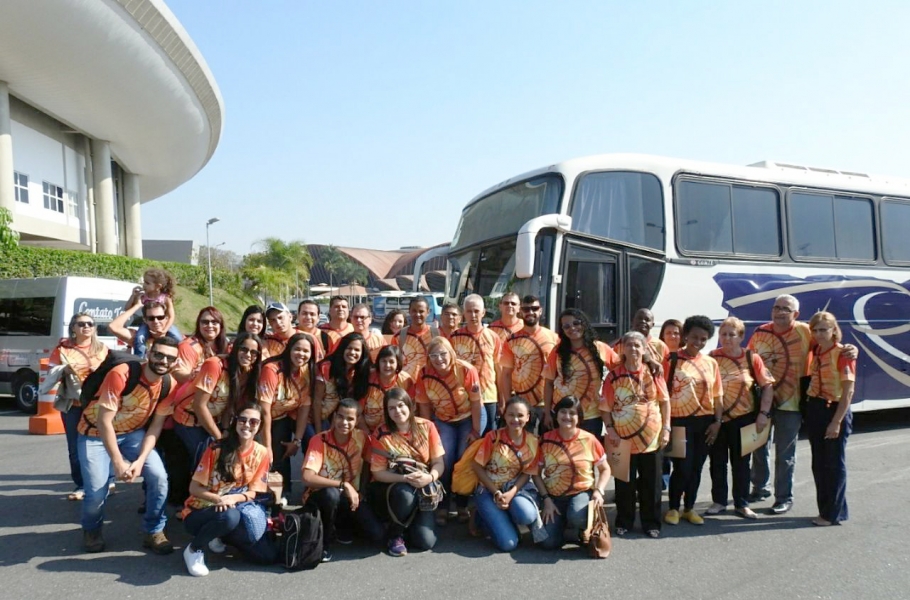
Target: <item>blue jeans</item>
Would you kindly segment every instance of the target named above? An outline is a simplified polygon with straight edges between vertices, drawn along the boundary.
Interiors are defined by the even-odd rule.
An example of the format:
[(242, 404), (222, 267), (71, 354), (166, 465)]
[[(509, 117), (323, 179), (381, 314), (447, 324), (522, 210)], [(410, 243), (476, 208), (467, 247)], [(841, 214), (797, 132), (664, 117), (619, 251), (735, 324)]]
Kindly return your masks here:
[(184, 525), (187, 532), (194, 536), (191, 544), (193, 549), (207, 551), (208, 543), (215, 538), (220, 538), (225, 542), (239, 549), (241, 553), (246, 559), (259, 564), (274, 564), (278, 557), (278, 549), (267, 533), (258, 540), (251, 543), (248, 535), (244, 528), (240, 512), (237, 508), (232, 508), (222, 512), (217, 512), (214, 507), (192, 510), (184, 519)]
[(77, 427), (83, 413), (84, 407), (80, 406), (72, 406), (68, 411), (62, 414), (63, 424), (65, 433), (71, 477), (76, 487), (80, 489), (83, 488), (83, 480), (78, 455), (77, 445), (78, 433)]
[(186, 426), (178, 423), (174, 423), (174, 431), (177, 436), (183, 443), (189, 454), (191, 462), (191, 467), (190, 471), (194, 472), (201, 459), (203, 453), (212, 439), (208, 432), (202, 426)]
[(517, 546), (519, 541), (519, 535), (516, 525), (529, 525), (535, 522), (538, 517), (538, 507), (529, 497), (520, 493), (516, 494), (506, 510), (502, 510), (496, 505), (492, 494), (480, 485), (475, 493), (474, 497), (477, 511), (478, 523), (490, 536), (497, 549), (507, 552), (514, 550)]
[(583, 420), (579, 423), (579, 428), (584, 430), (594, 435), (603, 444), (603, 420), (599, 417), (595, 418)]
[[(143, 322), (136, 331), (133, 343), (133, 354), (144, 357), (148, 349), (149, 333), (149, 329), (147, 324)], [(174, 324), (168, 331), (166, 335), (178, 342), (183, 340), (183, 336), (178, 328)]]
[(560, 549), (564, 543), (564, 532), (566, 528), (582, 530), (587, 527), (588, 504), (591, 498), (591, 491), (586, 491), (575, 495), (559, 496), (550, 496), (560, 513), (555, 516), (554, 520), (544, 525), (548, 537), (540, 543), (541, 547), (548, 550)]
[[(82, 506), (81, 526), (85, 531), (94, 531), (100, 529), (104, 518), (104, 506), (108, 493), (108, 482), (112, 464), (111, 459), (100, 438), (87, 436), (80, 434), (77, 441), (79, 460), (81, 465), (85, 494)], [(163, 530), (166, 523), (165, 507), (168, 494), (168, 481), (163, 462), (154, 449), (147, 457), (141, 473), (144, 481), (146, 510), (143, 519), (143, 530), (147, 533), (155, 533)], [(138, 456), (145, 433), (144, 428), (129, 433), (117, 435), (115, 440), (125, 460), (135, 460)]]
[[(441, 479), (447, 494), (451, 496), (451, 488), (452, 474), (455, 464), (465, 451), (468, 445), (468, 438), (472, 430), (472, 418), (469, 417), (453, 423), (444, 422), (438, 419), (434, 419), (445, 452), (444, 459), (444, 472)], [(481, 419), (480, 428), (482, 432), (486, 425), (486, 411), (481, 409)]]
[(481, 436), (485, 435), (488, 432), (497, 429), (497, 419), (498, 405), (495, 401), (490, 403), (484, 403), (482, 406), (482, 410), (485, 414), (482, 418), (482, 423), (486, 423), (481, 427)]
[[(792, 501), (793, 478), (796, 461), (796, 449), (802, 418), (799, 411), (789, 411), (775, 410), (772, 417), (773, 439), (775, 454), (774, 485), (774, 494), (776, 503)], [(753, 491), (770, 491), (769, 443), (755, 451), (752, 455), (751, 479)]]
[[(387, 538), (391, 540), (397, 537), (406, 536), (409, 544), (415, 549), (422, 550), (432, 549), (437, 541), (433, 511), (420, 511), (417, 490), (408, 484), (400, 482), (389, 484), (375, 481), (369, 484), (369, 498), (371, 506), (376, 514), (387, 523)], [(406, 527), (399, 523), (409, 523)]]

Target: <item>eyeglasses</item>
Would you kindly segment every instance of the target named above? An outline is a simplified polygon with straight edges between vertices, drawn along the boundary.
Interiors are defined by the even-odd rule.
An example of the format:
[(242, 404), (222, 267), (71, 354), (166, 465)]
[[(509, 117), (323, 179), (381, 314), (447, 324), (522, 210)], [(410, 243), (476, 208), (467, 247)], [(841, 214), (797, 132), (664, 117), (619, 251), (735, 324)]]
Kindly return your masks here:
[(84, 328), (91, 328), (95, 326), (96, 325), (92, 322), (77, 322), (73, 324), (77, 327)]
[(248, 354), (252, 356), (256, 356), (260, 354), (260, 350), (253, 349), (246, 347), (242, 346), (238, 348), (238, 354), (242, 353), (243, 354)]
[(200, 325), (214, 325), (219, 324), (221, 323), (217, 320), (213, 319), (201, 319), (199, 322)]
[(166, 319), (168, 317), (165, 315), (149, 315), (144, 318), (148, 321), (162, 321)]
[(351, 319), (358, 320), (366, 320), (370, 318), (370, 315), (366, 315), (360, 314), (362, 315), (352, 315)]
[(581, 328), (584, 324), (581, 320), (574, 320), (571, 322), (566, 324), (562, 324), (562, 329), (566, 330), (571, 329), (577, 328)]
[(249, 426), (253, 428), (258, 427), (261, 422), (260, 418), (242, 416), (238, 416), (237, 421), (241, 424), (249, 424)]
[(150, 356), (153, 360), (161, 362), (168, 362), (173, 363), (177, 361), (179, 355), (168, 355), (157, 351), (150, 353)]
[(776, 305), (772, 307), (772, 311), (777, 312), (779, 312), (787, 314), (793, 313), (795, 311), (791, 308), (786, 306), (776, 306)]
[(435, 360), (441, 360), (446, 358), (450, 355), (446, 352), (436, 352), (438, 353), (433, 353), (428, 355), (429, 358)]
[(541, 306), (523, 306), (522, 308), (521, 306), (521, 311), (526, 312), (537, 312), (541, 310)]

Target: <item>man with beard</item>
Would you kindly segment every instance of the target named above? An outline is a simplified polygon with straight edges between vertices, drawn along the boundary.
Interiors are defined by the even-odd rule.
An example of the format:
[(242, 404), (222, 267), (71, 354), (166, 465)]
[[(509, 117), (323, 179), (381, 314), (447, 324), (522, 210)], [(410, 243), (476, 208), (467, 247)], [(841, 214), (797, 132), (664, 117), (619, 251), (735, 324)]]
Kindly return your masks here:
[[(145, 508), (143, 520), (143, 546), (158, 554), (169, 554), (174, 549), (164, 533), (166, 521), (165, 508), (168, 492), (168, 479), (162, 462), (154, 447), (165, 419), (174, 408), (168, 405), (175, 395), (176, 387), (169, 374), (175, 365), (179, 354), (176, 340), (166, 337), (160, 337), (151, 342), (146, 362), (117, 364), (106, 374), (96, 396), (86, 407), (78, 428), (77, 448), (84, 481), (85, 497), (83, 501), (81, 522), (86, 552), (102, 552), (105, 546), (101, 531), (104, 518), (104, 506), (108, 493), (108, 480), (111, 473), (119, 481), (130, 482), (141, 474), (145, 485)], [(146, 427), (152, 414), (156, 415), (153, 425), (146, 432)]]

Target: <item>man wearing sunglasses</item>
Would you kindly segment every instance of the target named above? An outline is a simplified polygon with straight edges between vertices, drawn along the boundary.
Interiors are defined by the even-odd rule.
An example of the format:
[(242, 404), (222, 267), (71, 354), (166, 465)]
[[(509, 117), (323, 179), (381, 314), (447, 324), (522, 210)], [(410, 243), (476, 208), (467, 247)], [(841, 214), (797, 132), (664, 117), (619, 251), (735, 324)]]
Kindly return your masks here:
[(167, 317), (165, 304), (154, 302), (150, 302), (145, 304), (139, 303), (121, 313), (109, 325), (110, 332), (123, 342), (127, 344), (131, 351), (141, 357), (145, 357), (136, 351), (136, 333), (127, 326), (132, 320), (135, 313), (141, 309), (143, 318), (149, 330), (149, 338), (146, 342), (146, 348), (150, 347), (155, 340), (165, 337), (170, 337), (167, 327)]
[[(143, 519), (143, 546), (158, 554), (170, 554), (174, 549), (164, 533), (166, 521), (165, 508), (168, 492), (168, 481), (163, 462), (154, 447), (165, 419), (173, 410), (171, 403), (177, 387), (172, 380), (164, 385), (179, 356), (177, 341), (167, 337), (160, 337), (151, 342), (147, 361), (140, 363), (138, 381), (130, 376), (135, 363), (117, 364), (106, 374), (96, 396), (86, 407), (78, 427), (77, 449), (83, 477), (85, 495), (82, 506), (83, 541), (86, 552), (101, 552), (106, 547), (101, 530), (104, 518), (104, 507), (108, 492), (108, 480), (111, 473), (118, 481), (131, 482), (141, 475), (145, 484), (145, 511)], [(166, 386), (170, 391), (165, 398), (160, 397)]]

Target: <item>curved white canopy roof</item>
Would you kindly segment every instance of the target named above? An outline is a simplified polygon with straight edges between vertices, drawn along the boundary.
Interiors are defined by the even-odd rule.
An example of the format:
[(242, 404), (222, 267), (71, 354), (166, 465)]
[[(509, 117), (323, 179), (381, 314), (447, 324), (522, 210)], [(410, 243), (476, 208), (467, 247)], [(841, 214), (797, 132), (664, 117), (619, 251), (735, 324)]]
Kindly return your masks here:
[(110, 142), (112, 155), (125, 169), (139, 175), (142, 202), (159, 197), (193, 177), (211, 158), (222, 133), (223, 101), (211, 72), (192, 40), (162, 0), (3, 0), (0, 21), (0, 80), (8, 82), (11, 94), (88, 136)]

